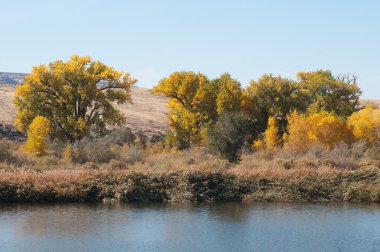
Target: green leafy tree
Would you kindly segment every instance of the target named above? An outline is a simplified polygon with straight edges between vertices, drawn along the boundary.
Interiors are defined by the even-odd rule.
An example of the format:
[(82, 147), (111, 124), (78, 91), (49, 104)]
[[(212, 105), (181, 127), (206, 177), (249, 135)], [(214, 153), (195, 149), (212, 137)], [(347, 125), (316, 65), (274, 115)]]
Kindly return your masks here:
[(241, 113), (225, 112), (220, 115), (217, 121), (213, 127), (209, 131), (209, 140), (208, 142), (211, 149), (226, 159), (230, 162), (237, 162), (240, 160), (242, 148), (246, 142), (247, 138), (247, 133), (249, 132), (250, 124), (249, 119)]
[(357, 77), (348, 75), (334, 77), (331, 71), (327, 71), (319, 70), (320, 71), (308, 72), (299, 72), (297, 75), (298, 80), (302, 88), (303, 93), (308, 96), (309, 109), (311, 113), (323, 111), (331, 112), (339, 116), (348, 117), (354, 112), (358, 110), (359, 101), (359, 97), (362, 93), (360, 89), (357, 85)]
[(251, 81), (246, 91), (246, 107), (249, 106), (248, 111), (253, 111), (248, 113), (252, 119), (256, 121), (259, 132), (264, 132), (267, 127), (267, 124), (269, 117), (273, 117), (277, 120), (279, 128), (279, 138), (285, 132), (287, 123), (287, 115), (293, 110), (306, 111), (308, 105), (306, 97), (300, 90), (298, 83), (288, 79), (280, 77), (275, 77), (269, 74), (265, 74), (257, 82)]
[(92, 61), (90, 57), (81, 57), (77, 55), (73, 55), (69, 61), (65, 62), (58, 60), (47, 65), (41, 65), (34, 67), (31, 74), (25, 77), (24, 84), (17, 87), (14, 102), (18, 109), (16, 124), (20, 130), (25, 131), (29, 126), (34, 118), (39, 115), (45, 117), (50, 123), (51, 129), (50, 134), (52, 138), (73, 142), (81, 139), (92, 131), (100, 132), (104, 130), (106, 125), (121, 125), (125, 122), (125, 118), (120, 111), (115, 108), (114, 104), (131, 103), (130, 89), (136, 80), (132, 79), (129, 74), (115, 70), (98, 61)]

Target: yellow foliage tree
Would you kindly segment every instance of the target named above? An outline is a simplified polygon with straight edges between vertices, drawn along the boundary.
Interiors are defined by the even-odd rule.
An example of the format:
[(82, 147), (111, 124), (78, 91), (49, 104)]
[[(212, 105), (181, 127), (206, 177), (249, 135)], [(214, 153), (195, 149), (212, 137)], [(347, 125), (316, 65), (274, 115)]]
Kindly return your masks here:
[(348, 118), (348, 126), (352, 129), (355, 139), (359, 140), (364, 139), (369, 144), (373, 143), (380, 138), (380, 109), (376, 109), (374, 105), (368, 105), (364, 109), (354, 113)]
[(310, 125), (307, 116), (296, 111), (292, 111), (287, 117), (288, 121), (287, 132), (283, 137), (284, 143), (284, 149), (288, 151), (293, 151), (300, 154), (306, 153), (308, 151), (312, 141), (309, 136)]
[(208, 85), (209, 83), (207, 78), (204, 74), (182, 71), (184, 72), (176, 72), (161, 80), (153, 89), (153, 94), (163, 94), (170, 98), (168, 104), (169, 111), (168, 114), (169, 125), (171, 130), (174, 134), (175, 144), (180, 148), (186, 148), (194, 143), (198, 143), (200, 139), (200, 128), (205, 125), (216, 109), (216, 107), (213, 96), (213, 89)]
[(46, 139), (50, 131), (50, 125), (49, 120), (42, 116), (38, 116), (34, 118), (27, 131), (27, 140), (24, 146), (24, 148), (25, 152), (36, 155), (40, 156), (45, 155), (47, 150), (48, 146)]
[(219, 90), (216, 101), (217, 105), (217, 111), (219, 114), (226, 111), (238, 111), (241, 109), (242, 95), (241, 85), (238, 81), (231, 78), (230, 74), (226, 73), (225, 73), (215, 80), (218, 84)]
[(265, 144), (263, 140), (259, 139), (256, 140), (255, 139), (252, 145), (253, 150), (258, 151), (263, 150), (265, 148)]
[(168, 103), (169, 113), (168, 112), (169, 125), (171, 130), (175, 132), (175, 144), (181, 148), (189, 147), (193, 143), (197, 143), (199, 139), (199, 132), (200, 128), (196, 127), (196, 125), (200, 124), (201, 116), (195, 111), (188, 110), (183, 108), (181, 104), (175, 99), (170, 99)]
[(345, 119), (325, 111), (321, 111), (310, 115), (308, 118), (308, 122), (310, 126), (308, 137), (312, 140), (317, 142), (329, 149), (333, 149), (334, 145), (341, 141), (350, 142), (352, 137), (348, 128), (347, 127)]
[(255, 150), (266, 150), (269, 154), (273, 154), (276, 151), (280, 144), (280, 139), (278, 135), (279, 133), (279, 129), (276, 123), (276, 119), (273, 117), (269, 117), (268, 122), (268, 126), (264, 133), (263, 139), (259, 139), (254, 141), (251, 147)]
[(352, 139), (352, 135), (346, 124), (345, 119), (325, 111), (314, 113), (307, 116), (294, 111), (288, 116), (288, 123), (287, 132), (284, 136), (284, 148), (287, 150), (293, 151), (300, 154), (307, 152), (312, 144), (318, 144), (323, 146), (328, 149), (332, 149), (336, 144), (342, 141), (349, 143)]
[(175, 141), (178, 148), (186, 148), (196, 144), (205, 144), (205, 135), (203, 131), (217, 120), (219, 114), (226, 111), (240, 111), (241, 91), (240, 83), (232, 78), (228, 73), (222, 74), (219, 78), (209, 81), (205, 75), (198, 73), (182, 71), (183, 72), (175, 72), (160, 81), (153, 89), (154, 94), (162, 94), (170, 98), (168, 104), (169, 111), (168, 114), (169, 126), (174, 135)]
[(264, 140), (266, 149), (272, 152), (273, 151), (274, 151), (279, 147), (280, 141), (279, 137), (278, 136), (278, 132), (279, 130), (277, 124), (276, 126), (276, 121), (274, 117), (269, 117), (268, 121), (268, 125), (266, 130), (264, 133)]
[(130, 89), (136, 81), (127, 73), (116, 70), (98, 61), (94, 61), (89, 57), (82, 57), (74, 55), (66, 62), (58, 60), (46, 65), (41, 65), (33, 67), (32, 72), (24, 78), (24, 83), (17, 86), (14, 102), (18, 109), (18, 113), (16, 119), (16, 124), (21, 131), (27, 130), (33, 119), (39, 115), (43, 116), (49, 120), (51, 127), (50, 136), (56, 139), (73, 142), (79, 140), (93, 131), (101, 132), (105, 129), (106, 125), (121, 125), (126, 121), (125, 116), (113, 105), (118, 104), (131, 103)]

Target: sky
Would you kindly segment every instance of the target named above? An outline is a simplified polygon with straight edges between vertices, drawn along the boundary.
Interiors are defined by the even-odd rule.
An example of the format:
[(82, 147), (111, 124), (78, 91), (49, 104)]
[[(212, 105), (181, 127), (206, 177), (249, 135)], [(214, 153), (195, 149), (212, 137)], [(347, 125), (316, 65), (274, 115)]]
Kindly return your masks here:
[(250, 80), (256, 80), (266, 73), (295, 79), (297, 72), (329, 69), (335, 74), (355, 73), (358, 77), (358, 83), (363, 91), (362, 99), (380, 99), (380, 0), (320, 0), (316, 1), (294, 0), (263, 0), (259, 1), (219, 0), (132, 0), (64, 0), (60, 1), (24, 0), (0, 0), (0, 72), (30, 72), (33, 65), (46, 64), (58, 59), (66, 61), (72, 54), (87, 55), (119, 70), (127, 71), (138, 80), (137, 86), (152, 87), (161, 79), (176, 71), (186, 70), (205, 73), (209, 78), (215, 78), (227, 71), (244, 86), (248, 85)]

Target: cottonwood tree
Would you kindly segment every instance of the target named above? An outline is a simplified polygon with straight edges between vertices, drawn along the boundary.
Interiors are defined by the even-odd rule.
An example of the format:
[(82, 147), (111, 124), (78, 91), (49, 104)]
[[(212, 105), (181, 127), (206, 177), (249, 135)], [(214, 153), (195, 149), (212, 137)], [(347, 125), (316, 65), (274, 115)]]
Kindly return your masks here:
[(357, 76), (353, 75), (348, 75), (334, 76), (331, 71), (318, 70), (320, 71), (308, 72), (298, 72), (297, 77), (302, 89), (302, 92), (308, 97), (309, 111), (313, 113), (315, 112), (324, 111), (331, 112), (339, 116), (348, 117), (354, 112), (358, 110), (359, 101), (359, 97), (362, 93), (360, 89), (357, 85)]
[(242, 93), (241, 86), (240, 82), (234, 79), (227, 73), (226, 73), (211, 82), (214, 82), (218, 90), (216, 99), (217, 109), (218, 114), (225, 112), (241, 111)]
[(380, 109), (377, 109), (374, 105), (370, 104), (363, 109), (359, 111), (352, 114), (348, 119), (348, 125), (353, 132), (353, 134), (356, 140), (364, 140), (370, 145), (374, 144), (375, 142), (380, 140)]
[(302, 154), (307, 152), (313, 144), (316, 144), (331, 150), (337, 144), (342, 141), (348, 143), (352, 143), (352, 133), (347, 126), (345, 118), (336, 115), (330, 112), (322, 111), (306, 115), (293, 111), (288, 117), (288, 132), (284, 138), (284, 148), (295, 153)]
[(131, 103), (130, 91), (132, 86), (136, 81), (128, 73), (116, 70), (98, 61), (93, 61), (89, 56), (81, 57), (77, 55), (73, 55), (69, 61), (65, 62), (58, 60), (46, 65), (41, 65), (33, 67), (32, 73), (24, 78), (24, 84), (18, 86), (16, 90), (14, 102), (18, 109), (16, 124), (20, 130), (26, 131), (33, 120), (37, 116), (44, 116), (49, 122), (51, 127), (50, 136), (53, 138), (73, 142), (81, 139), (92, 131), (100, 132), (105, 129), (106, 125), (120, 125), (124, 123), (126, 119), (119, 110), (115, 108), (114, 104)]
[(189, 147), (193, 143), (199, 142), (199, 136), (200, 128), (205, 125), (210, 115), (209, 111), (213, 109), (214, 105), (212, 96), (210, 102), (205, 102), (213, 94), (212, 89), (208, 87), (208, 80), (206, 76), (200, 73), (188, 72), (183, 71), (173, 73), (169, 76), (160, 80), (158, 84), (153, 89), (153, 94), (163, 94), (170, 98), (168, 104), (169, 111), (168, 114), (169, 125), (174, 134), (176, 145), (181, 149)]
[(293, 111), (287, 116), (288, 122), (287, 129), (287, 133), (285, 133), (283, 138), (284, 142), (284, 149), (288, 151), (292, 152), (296, 154), (305, 154), (313, 143), (313, 140), (309, 138), (309, 133), (311, 126), (307, 115), (299, 113), (298, 111)]
[(264, 132), (267, 127), (267, 124), (270, 117), (274, 117), (278, 123), (279, 129), (279, 138), (286, 131), (287, 119), (287, 115), (293, 110), (306, 111), (308, 106), (307, 97), (301, 91), (298, 83), (289, 79), (278, 76), (274, 76), (270, 74), (265, 74), (257, 81), (252, 80), (247, 88), (245, 92), (245, 105), (247, 112), (251, 119), (256, 121), (257, 126), (260, 133)]
[(173, 73), (169, 76), (161, 80), (153, 89), (153, 94), (163, 94), (170, 98), (168, 104), (169, 111), (168, 113), (169, 125), (173, 133), (176, 144), (180, 149), (190, 147), (191, 145), (203, 143), (205, 134), (201, 134), (205, 129), (213, 125), (216, 121), (219, 114), (225, 111), (240, 111), (241, 93), (240, 83), (232, 78), (227, 72), (218, 78), (210, 81), (205, 75), (198, 73), (182, 71)]

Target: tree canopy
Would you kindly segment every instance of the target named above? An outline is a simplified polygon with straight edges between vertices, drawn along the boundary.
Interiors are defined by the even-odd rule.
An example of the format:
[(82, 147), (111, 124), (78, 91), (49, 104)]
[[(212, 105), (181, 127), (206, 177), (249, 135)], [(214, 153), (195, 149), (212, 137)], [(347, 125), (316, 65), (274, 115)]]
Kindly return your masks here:
[(372, 144), (380, 140), (380, 109), (376, 109), (374, 105), (370, 104), (365, 107), (364, 109), (354, 113), (348, 118), (348, 126), (352, 129), (354, 137), (359, 140), (365, 140), (368, 144)]
[(187, 148), (194, 144), (199, 144), (203, 142), (201, 132), (213, 126), (218, 119), (219, 115), (225, 112), (243, 113), (249, 120), (251, 126), (247, 132), (249, 138), (254, 139), (263, 138), (269, 121), (276, 126), (276, 136), (272, 135), (272, 139), (278, 139), (278, 143), (282, 144), (280, 140), (287, 131), (288, 120), (292, 110), (304, 114), (316, 114), (322, 112), (330, 113), (337, 118), (345, 119), (358, 109), (358, 103), (361, 92), (356, 83), (356, 77), (348, 75), (340, 76), (333, 76), (331, 71), (320, 71), (310, 72), (299, 72), (296, 80), (265, 74), (256, 81), (252, 80), (247, 88), (243, 89), (239, 81), (232, 78), (227, 72), (215, 79), (209, 80), (204, 74), (191, 72), (176, 72), (161, 80), (153, 89), (154, 94), (163, 94), (170, 98), (168, 105), (169, 109), (168, 116), (173, 138), (180, 148)]
[(168, 113), (169, 127), (176, 133), (175, 138), (179, 147), (184, 148), (189, 147), (193, 143), (199, 141), (199, 136), (200, 128), (205, 125), (208, 119), (211, 115), (210, 112), (215, 106), (210, 96), (213, 94), (212, 89), (208, 85), (208, 80), (206, 76), (200, 73), (188, 72), (182, 71), (184, 72), (176, 72), (167, 77), (162, 79), (153, 89), (153, 94), (163, 94), (170, 98), (168, 104), (169, 111)]
[(50, 136), (57, 139), (73, 142), (82, 138), (87, 135), (92, 131), (100, 132), (105, 129), (106, 125), (122, 125), (126, 120), (122, 113), (114, 107), (114, 103), (120, 104), (132, 102), (130, 94), (130, 90), (132, 86), (136, 81), (128, 73), (116, 70), (98, 61), (93, 61), (89, 56), (81, 57), (77, 55), (73, 55), (69, 61), (65, 62), (58, 60), (46, 65), (41, 65), (33, 67), (32, 74), (25, 76), (24, 84), (17, 86), (14, 102), (18, 109), (16, 124), (20, 130), (26, 131), (35, 117), (40, 116), (44, 117), (49, 121), (51, 129)]
[(232, 78), (227, 72), (218, 78), (210, 81), (204, 74), (191, 72), (181, 71), (183, 72), (176, 72), (167, 77), (162, 79), (153, 89), (153, 94), (163, 94), (170, 98), (168, 103), (169, 113), (168, 111), (169, 126), (174, 133), (177, 144), (180, 148), (185, 148), (189, 147), (193, 144), (199, 144), (202, 140), (202, 129), (209, 127), (216, 122), (218, 115), (225, 111), (240, 111), (241, 91), (240, 83)]
[(308, 96), (309, 110), (312, 112), (324, 111), (331, 112), (339, 116), (348, 117), (354, 112), (358, 110), (359, 98), (362, 92), (357, 85), (357, 77), (353, 75), (333, 76), (332, 71), (328, 71), (318, 70), (320, 71), (308, 72), (299, 72), (297, 75), (298, 81), (300, 82), (303, 93)]
[(269, 117), (273, 117), (278, 121), (280, 129), (278, 134), (282, 135), (285, 131), (287, 120), (287, 116), (292, 110), (305, 111), (308, 106), (305, 94), (301, 92), (298, 83), (289, 79), (283, 78), (279, 76), (277, 77), (270, 74), (265, 74), (257, 81), (251, 81), (246, 91), (251, 103), (255, 104), (256, 111), (251, 116), (255, 117), (258, 122), (259, 129), (262, 133), (266, 128)]

